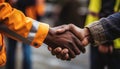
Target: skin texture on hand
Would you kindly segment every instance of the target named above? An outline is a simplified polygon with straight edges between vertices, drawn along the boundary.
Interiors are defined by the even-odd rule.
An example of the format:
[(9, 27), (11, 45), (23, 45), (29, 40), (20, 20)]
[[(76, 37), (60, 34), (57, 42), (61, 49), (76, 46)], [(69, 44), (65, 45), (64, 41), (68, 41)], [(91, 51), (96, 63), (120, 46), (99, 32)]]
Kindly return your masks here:
[[(72, 58), (75, 58), (75, 56), (80, 54), (81, 44), (80, 40), (72, 33), (68, 31), (65, 32), (60, 34), (56, 34), (56, 30), (61, 27), (56, 27), (54, 28), (50, 28), (50, 29), (46, 38), (44, 42), (45, 43), (54, 50), (55, 48), (60, 47), (63, 49), (65, 49), (66, 52), (66, 48), (69, 52), (67, 53), (70, 55), (67, 55), (65, 53), (64, 57), (66, 55), (67, 58), (67, 56), (71, 57), (66, 60), (68, 60)], [(64, 59), (64, 58), (65, 57), (61, 58)], [(57, 57), (59, 57), (58, 55)], [(64, 51), (63, 52), (64, 54)]]
[[(79, 28), (76, 26), (72, 24), (68, 24), (70, 25), (63, 25), (59, 26), (59, 27), (56, 32), (58, 34), (65, 33), (63, 32), (69, 31), (73, 33), (78, 39), (79, 37), (79, 41), (80, 40), (82, 44), (81, 43), (82, 47), (81, 45), (82, 48), (88, 44), (89, 44), (90, 34), (89, 35), (89, 30), (86, 28), (83, 29)], [(68, 49), (64, 48), (63, 49), (60, 47), (56, 47), (58, 48), (52, 49), (51, 47), (47, 47), (49, 48), (49, 52), (50, 50), (52, 54), (55, 55), (56, 55), (56, 57), (60, 59), (65, 60), (69, 58), (70, 59), (71, 58), (68, 53), (69, 53)], [(100, 45), (98, 48), (98, 50), (102, 53), (112, 53), (113, 49), (113, 47), (110, 41), (109, 43), (105, 43)], [(82, 51), (82, 49), (79, 50)]]
[(56, 33), (60, 34), (58, 33), (62, 33), (66, 31), (70, 31), (71, 32), (82, 42), (83, 46), (85, 46), (89, 44), (88, 37), (86, 36), (89, 36), (89, 32), (87, 28), (82, 29), (78, 27), (73, 24), (70, 24), (66, 25), (61, 25), (61, 28), (56, 31)]
[[(55, 29), (56, 32), (54, 32), (58, 35), (59, 35), (63, 34), (61, 35), (65, 34), (67, 36), (63, 38), (67, 38), (66, 37), (68, 38), (69, 36), (67, 35), (71, 35), (75, 36), (74, 39), (76, 38), (78, 40), (74, 40), (72, 41), (76, 41), (75, 42), (74, 46), (76, 43), (77, 49), (78, 47), (80, 51), (84, 53), (85, 53), (85, 47), (84, 49), (85, 44), (83, 43), (82, 42), (83, 39), (83, 42), (87, 42), (88, 44), (87, 38), (85, 38), (84, 34), (85, 34), (83, 29), (81, 29), (72, 24), (68, 24), (70, 25), (64, 25), (56, 27), (56, 31)], [(68, 61), (68, 57), (70, 59), (74, 58), (71, 56), (71, 52), (69, 51), (72, 51), (67, 49), (69, 48), (65, 47), (65, 48), (59, 46), (56, 48), (51, 47), (49, 43), (48, 45), (49, 45), (48, 49), (50, 50), (53, 55), (57, 55), (55, 56), (60, 59), (65, 60), (67, 59)], [(70, 46), (72, 44), (68, 43), (70, 44), (65, 44), (68, 45)], [(59, 42), (60, 44), (60, 41)]]
[(51, 51), (52, 55), (55, 55), (58, 59), (65, 60), (71, 60), (72, 58), (71, 59), (68, 53), (69, 52), (68, 49), (64, 48), (63, 50), (61, 47), (58, 47), (52, 50), (52, 48), (48, 46), (48, 50)]

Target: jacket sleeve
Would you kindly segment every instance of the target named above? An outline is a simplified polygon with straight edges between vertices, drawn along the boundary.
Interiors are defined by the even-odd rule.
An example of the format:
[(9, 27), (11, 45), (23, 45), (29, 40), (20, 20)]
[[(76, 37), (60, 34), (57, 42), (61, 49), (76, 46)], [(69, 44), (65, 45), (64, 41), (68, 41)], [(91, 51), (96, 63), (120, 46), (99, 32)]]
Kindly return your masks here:
[(6, 63), (7, 58), (6, 57), (6, 50), (5, 46), (0, 46), (1, 47), (0, 52), (0, 66), (4, 66)]
[(4, 39), (2, 34), (0, 34), (0, 67), (5, 65), (6, 63), (7, 58), (6, 57), (6, 47), (4, 41), (3, 42)]
[(98, 21), (97, 21), (92, 24), (88, 25), (88, 27), (90, 31), (91, 35), (93, 38), (95, 43), (97, 44), (101, 44), (106, 42), (110, 40), (113, 40), (120, 37), (120, 13), (116, 13), (114, 14), (113, 14), (107, 17), (108, 18), (103, 18)]
[(47, 34), (49, 30), (49, 25), (44, 23), (39, 22), (30, 18), (25, 16), (22, 12), (16, 9), (11, 7), (8, 3), (0, 3), (0, 29), (2, 32), (3, 33), (7, 36), (12, 38), (16, 40), (18, 40), (31, 45), (35, 47), (39, 47), (43, 42), (46, 37)]

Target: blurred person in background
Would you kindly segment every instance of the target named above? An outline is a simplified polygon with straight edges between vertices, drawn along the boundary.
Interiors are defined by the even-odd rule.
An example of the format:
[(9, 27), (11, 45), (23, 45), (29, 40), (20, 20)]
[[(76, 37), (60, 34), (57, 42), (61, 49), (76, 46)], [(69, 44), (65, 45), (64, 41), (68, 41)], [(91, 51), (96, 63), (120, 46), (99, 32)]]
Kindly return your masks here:
[[(58, 3), (61, 7), (60, 13), (59, 13), (58, 17), (58, 21), (56, 21), (55, 26), (58, 26), (59, 25), (72, 23), (80, 27), (83, 27), (84, 25), (84, 23), (86, 15), (84, 15), (81, 13), (79, 13), (81, 6), (80, 1), (76, 0), (59, 0)], [(81, 11), (83, 11), (82, 9)]]
[[(32, 18), (36, 20), (40, 20), (40, 17), (44, 15), (45, 11), (44, 13), (45, 9), (45, 1), (43, 0), (15, 0), (17, 1), (13, 0), (9, 0), (6, 2), (8, 2), (14, 7), (15, 7), (20, 10), (27, 16)], [(17, 46), (17, 41), (10, 38), (8, 40), (8, 50), (7, 55), (8, 55), (7, 59), (7, 63), (6, 68), (9, 69), (15, 69), (15, 60), (16, 54), (15, 56), (16, 52), (17, 48), (16, 50)], [(31, 53), (31, 47), (27, 44), (22, 43), (23, 57), (22, 69), (32, 69)]]
[[(113, 51), (112, 53), (108, 52), (106, 53), (104, 48), (100, 47), (96, 47), (92, 44), (90, 47), (90, 69), (105, 69), (106, 66), (108, 69), (120, 69), (120, 64), (119, 66), (120, 62), (120, 38), (116, 39), (114, 41), (110, 41), (109, 43), (106, 44), (109, 45), (113, 46)], [(107, 17), (107, 16), (112, 14), (116, 12), (119, 12), (120, 8), (120, 0), (90, 0), (89, 6), (88, 10), (89, 8), (89, 13), (86, 19), (86, 25), (87, 25), (93, 22), (94, 21), (96, 21), (103, 17)]]

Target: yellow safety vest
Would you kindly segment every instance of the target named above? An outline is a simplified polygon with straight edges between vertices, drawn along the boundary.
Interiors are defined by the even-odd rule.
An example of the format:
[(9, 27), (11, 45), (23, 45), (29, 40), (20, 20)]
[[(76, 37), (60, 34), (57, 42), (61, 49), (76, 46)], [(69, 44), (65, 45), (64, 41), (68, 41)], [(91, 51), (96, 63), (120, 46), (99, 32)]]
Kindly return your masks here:
[[(86, 19), (85, 26), (92, 23), (93, 21), (97, 21), (99, 18), (99, 16), (97, 16), (99, 13), (101, 9), (101, 2), (102, 4), (101, 0), (91, 0), (89, 4), (89, 8), (88, 6), (89, 12), (91, 14), (88, 14)], [(114, 40), (114, 48), (116, 49), (120, 49), (120, 38), (118, 38)], [(116, 0), (116, 3), (114, 9), (115, 12), (119, 12), (120, 10), (120, 0)], [(94, 15), (93, 16), (93, 14), (94, 14)]]
[[(115, 12), (120, 12), (120, 0), (116, 0), (116, 3), (114, 9)], [(119, 49), (120, 47), (120, 38), (118, 38), (114, 40), (114, 45), (116, 49)]]

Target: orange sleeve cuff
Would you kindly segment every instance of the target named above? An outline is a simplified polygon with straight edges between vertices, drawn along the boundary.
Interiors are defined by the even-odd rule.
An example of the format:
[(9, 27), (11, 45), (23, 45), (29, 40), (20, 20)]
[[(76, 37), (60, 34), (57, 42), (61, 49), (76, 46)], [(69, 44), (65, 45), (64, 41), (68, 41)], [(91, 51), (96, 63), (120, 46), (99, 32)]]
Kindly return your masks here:
[(38, 30), (31, 44), (32, 45), (37, 48), (41, 46), (47, 35), (49, 30), (49, 25), (44, 23), (40, 23)]

